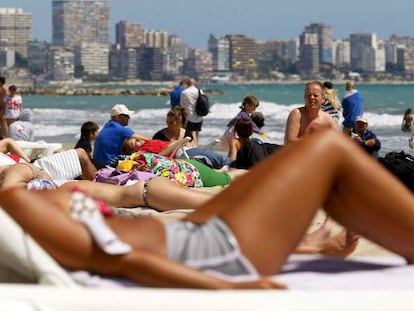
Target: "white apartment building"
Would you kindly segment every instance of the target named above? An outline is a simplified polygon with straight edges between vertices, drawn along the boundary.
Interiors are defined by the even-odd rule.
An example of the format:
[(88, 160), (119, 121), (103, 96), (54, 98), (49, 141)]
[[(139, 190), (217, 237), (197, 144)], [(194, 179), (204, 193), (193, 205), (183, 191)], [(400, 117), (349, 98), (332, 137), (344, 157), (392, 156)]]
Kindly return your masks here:
[(8, 51), (12, 50), (18, 53), (23, 57), (27, 57), (28, 43), (32, 36), (32, 15), (29, 13), (25, 13), (23, 9), (17, 8), (0, 8), (0, 49), (7, 49)]
[(107, 44), (103, 44), (95, 42), (88, 43), (84, 42), (79, 45), (75, 46), (75, 66), (78, 68), (82, 68), (83, 75), (89, 76), (92, 75), (109, 75), (109, 47)]

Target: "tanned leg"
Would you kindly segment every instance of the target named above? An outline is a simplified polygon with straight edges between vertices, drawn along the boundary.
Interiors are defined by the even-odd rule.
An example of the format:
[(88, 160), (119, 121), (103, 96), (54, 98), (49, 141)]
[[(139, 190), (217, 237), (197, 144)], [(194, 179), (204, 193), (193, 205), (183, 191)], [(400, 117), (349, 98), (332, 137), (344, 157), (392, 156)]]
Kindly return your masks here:
[(273, 274), (278, 272), (285, 259), (295, 248), (301, 240), (313, 219), (317, 209), (324, 205), (327, 211), (337, 222), (408, 258), (414, 258), (414, 212), (413, 195), (389, 173), (341, 133), (328, 130), (321, 130), (297, 143), (286, 146), (281, 150), (259, 164), (242, 178), (238, 179), (206, 205), (199, 208), (186, 219), (203, 223), (208, 217), (218, 214), (234, 232), (244, 253), (262, 274)]

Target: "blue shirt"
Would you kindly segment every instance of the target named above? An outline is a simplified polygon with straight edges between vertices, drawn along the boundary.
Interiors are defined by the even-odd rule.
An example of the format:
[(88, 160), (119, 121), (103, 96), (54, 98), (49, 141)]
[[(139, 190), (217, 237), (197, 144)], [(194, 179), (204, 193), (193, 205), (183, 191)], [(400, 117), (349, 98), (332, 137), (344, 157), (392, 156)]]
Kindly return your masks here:
[(109, 120), (105, 125), (99, 133), (96, 139), (94, 146), (94, 150), (93, 159), (104, 165), (108, 165), (120, 152), (121, 147), (125, 139), (129, 138), (134, 135), (134, 131), (131, 129), (122, 125), (118, 122), (113, 120)]
[[(362, 148), (367, 152), (372, 155), (375, 152), (379, 151), (381, 147), (381, 144), (375, 133), (369, 130), (367, 130), (362, 134), (361, 139), (362, 139), (361, 144), (360, 142)], [(369, 146), (365, 145), (365, 141), (370, 139), (374, 139), (375, 140), (375, 144), (373, 146)], [(355, 129), (354, 132), (356, 132)]]
[(184, 87), (179, 85), (180, 86), (177, 86), (171, 91), (170, 96), (170, 101), (171, 109), (172, 109), (180, 104), (180, 96), (182, 92), (184, 89)]
[(363, 97), (358, 91), (354, 90), (352, 91), (348, 91), (345, 95), (342, 101), (343, 115), (344, 116), (343, 125), (344, 127), (353, 128), (355, 122), (358, 116), (362, 116), (364, 111), (363, 104)]

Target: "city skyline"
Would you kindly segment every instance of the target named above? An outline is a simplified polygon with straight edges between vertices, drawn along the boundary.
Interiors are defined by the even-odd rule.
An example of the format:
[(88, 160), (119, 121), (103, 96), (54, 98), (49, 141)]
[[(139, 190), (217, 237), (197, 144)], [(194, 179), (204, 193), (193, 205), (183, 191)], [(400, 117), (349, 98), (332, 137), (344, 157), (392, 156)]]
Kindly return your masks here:
[[(148, 1), (126, 0), (109, 0), (111, 13), (110, 26), (111, 42), (114, 41), (114, 25), (121, 20), (140, 23), (145, 28), (165, 31), (180, 36), (187, 45), (197, 48), (206, 48), (208, 37), (210, 33), (221, 36), (228, 34), (244, 34), (261, 41), (276, 39), (297, 38), (307, 24), (317, 22), (332, 26), (334, 38), (343, 39), (348, 37), (351, 32), (365, 32), (376, 33), (379, 39), (388, 39), (391, 34), (414, 37), (414, 29), (411, 15), (414, 9), (414, 0), (398, 0), (398, 6), (391, 2), (379, 3), (372, 1), (366, 1), (348, 0), (344, 6), (332, 7), (333, 2), (326, 0), (315, 0), (311, 2), (302, 2), (298, 0), (293, 0), (286, 2), (271, 0), (256, 0), (253, 5), (245, 1), (233, 0), (222, 1), (214, 0), (199, 4), (194, 1), (184, 0), (173, 2), (157, 0)], [(0, 7), (21, 8), (26, 12), (32, 13), (33, 23), (32, 37), (52, 42), (52, 0), (33, 1), (29, 0), (2, 0)]]

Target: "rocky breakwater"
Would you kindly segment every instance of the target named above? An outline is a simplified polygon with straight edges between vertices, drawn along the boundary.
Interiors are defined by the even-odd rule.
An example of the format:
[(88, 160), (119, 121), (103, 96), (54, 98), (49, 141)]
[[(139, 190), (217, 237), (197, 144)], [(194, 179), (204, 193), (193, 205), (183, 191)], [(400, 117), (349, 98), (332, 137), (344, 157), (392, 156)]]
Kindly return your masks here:
[[(123, 96), (121, 95), (130, 96), (169, 96), (171, 89), (167, 88), (151, 89), (143, 89), (107, 88), (70, 88), (34, 87), (29, 88), (22, 88), (18, 90), (21, 95), (45, 95), (68, 96), (74, 96), (78, 95), (89, 96)], [(221, 90), (213, 89), (202, 89), (207, 94), (222, 95), (225, 93)]]

